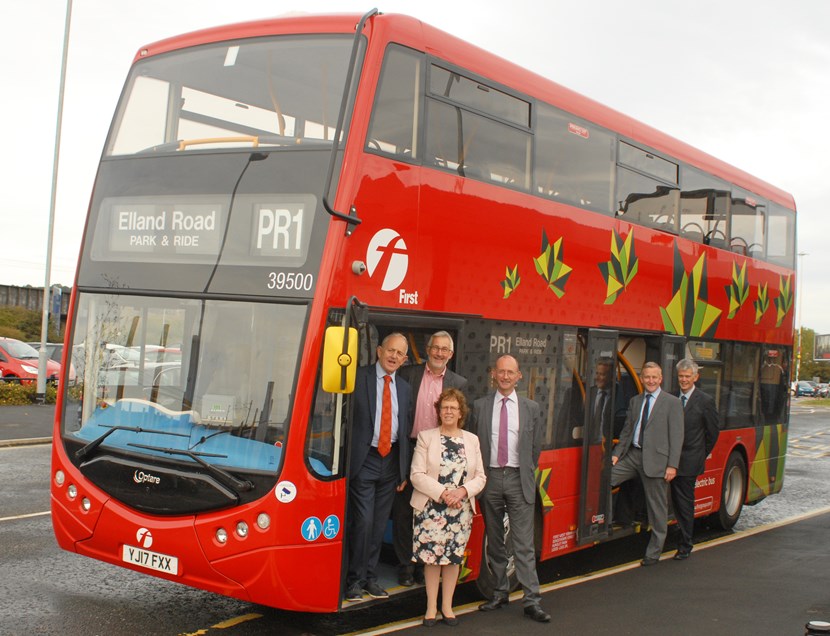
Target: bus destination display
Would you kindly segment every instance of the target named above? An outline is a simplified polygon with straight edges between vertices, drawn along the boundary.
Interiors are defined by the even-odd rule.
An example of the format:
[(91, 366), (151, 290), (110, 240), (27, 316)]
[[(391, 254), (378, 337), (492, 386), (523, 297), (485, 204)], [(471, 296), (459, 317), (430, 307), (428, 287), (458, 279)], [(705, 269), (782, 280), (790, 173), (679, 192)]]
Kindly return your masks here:
[(233, 208), (229, 216), (227, 199), (206, 196), (153, 198), (148, 197), (112, 198), (103, 200), (92, 257), (96, 260), (131, 261), (167, 263), (214, 263), (221, 254), (222, 263), (234, 265), (280, 265), (294, 267), (302, 266), (307, 256), (317, 198), (310, 195), (239, 195), (234, 199)]

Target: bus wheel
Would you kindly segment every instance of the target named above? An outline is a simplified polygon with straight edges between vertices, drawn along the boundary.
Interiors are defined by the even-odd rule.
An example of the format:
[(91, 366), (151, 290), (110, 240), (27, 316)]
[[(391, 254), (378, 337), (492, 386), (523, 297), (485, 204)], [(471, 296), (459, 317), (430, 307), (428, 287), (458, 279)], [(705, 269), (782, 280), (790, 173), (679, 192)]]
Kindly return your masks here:
[(737, 521), (741, 513), (746, 493), (747, 468), (743, 457), (737, 452), (730, 455), (725, 467), (722, 480), (721, 504), (717, 516), (716, 522), (719, 527), (725, 530), (731, 529)]
[[(476, 581), (477, 588), (482, 596), (492, 600), (496, 585), (496, 581), (489, 562), (487, 554), (487, 538), (485, 529), (484, 537), (482, 541), (482, 558), (480, 571)], [(505, 544), (508, 554), (508, 560), (506, 569), (508, 580), (508, 594), (517, 588), (519, 584), (516, 574), (515, 567), (515, 561), (512, 552), (509, 518), (505, 514), (504, 521)]]

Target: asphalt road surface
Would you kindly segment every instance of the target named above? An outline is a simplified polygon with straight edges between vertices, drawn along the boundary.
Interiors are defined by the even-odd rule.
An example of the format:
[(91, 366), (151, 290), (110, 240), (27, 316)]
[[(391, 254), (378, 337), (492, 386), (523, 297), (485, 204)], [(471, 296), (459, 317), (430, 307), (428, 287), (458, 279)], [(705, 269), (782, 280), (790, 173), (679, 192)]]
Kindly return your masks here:
[[(394, 598), (358, 612), (322, 616), (284, 612), (233, 600), (81, 557), (58, 549), (52, 532), (49, 505), (50, 444), (0, 446), (0, 596), (0, 635), (57, 634), (69, 636), (87, 636), (96, 634), (253, 636), (262, 634), (311, 635), (322, 636), (360, 632), (375, 633), (406, 629), (427, 633), (420, 625), (424, 600), (420, 589), (406, 598)], [(830, 506), (830, 409), (813, 409), (809, 402), (794, 400), (783, 492), (745, 509), (734, 531), (735, 535)], [(647, 534), (605, 544), (599, 547), (540, 564), (540, 579), (546, 584), (543, 604), (549, 611), (556, 606), (553, 623), (543, 628), (523, 619), (517, 626), (527, 633), (562, 633), (555, 628), (558, 619), (567, 620), (569, 608), (559, 606), (556, 586), (567, 580), (569, 586), (592, 571), (612, 569), (640, 559)], [(456, 595), (457, 613), (473, 612), (479, 599), (473, 585), (461, 586)], [(715, 532), (701, 526), (698, 539), (717, 537)], [(520, 621), (515, 602), (508, 608)], [(503, 621), (512, 615), (504, 613), (497, 618)], [(443, 633), (445, 626), (433, 627)]]

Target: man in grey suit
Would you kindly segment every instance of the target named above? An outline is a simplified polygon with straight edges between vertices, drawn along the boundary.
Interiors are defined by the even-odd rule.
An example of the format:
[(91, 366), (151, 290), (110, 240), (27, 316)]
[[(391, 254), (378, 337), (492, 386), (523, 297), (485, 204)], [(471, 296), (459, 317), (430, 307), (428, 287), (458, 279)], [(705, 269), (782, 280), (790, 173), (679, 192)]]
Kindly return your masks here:
[(676, 369), (681, 401), (684, 411), (684, 440), (677, 475), (671, 483), (671, 491), (674, 513), (680, 533), (680, 539), (677, 552), (673, 558), (678, 561), (689, 558), (693, 546), (692, 541), (694, 522), (695, 483), (698, 475), (704, 472), (706, 458), (714, 447), (719, 435), (719, 420), (714, 398), (694, 386), (699, 377), (699, 367), (694, 360), (687, 358), (677, 363)]
[(517, 394), (515, 388), (522, 377), (517, 360), (508, 354), (497, 359), (492, 375), (497, 385), (497, 391), (474, 402), (473, 417), (488, 481), (483, 493), (479, 498), (486, 521), (487, 556), (495, 581), (493, 598), (479, 606), (480, 611), (489, 611), (498, 609), (509, 602), (509, 587), (506, 569), (508, 558), (506, 547), (503, 521), (506, 513), (509, 518), (513, 552), (517, 577), (524, 590), (524, 615), (538, 622), (549, 622), (551, 617), (540, 606), (541, 598), (535, 560), (534, 531), (534, 512), (536, 489), (535, 473), (541, 450), (544, 423), (541, 407), (535, 402)]
[(649, 566), (658, 563), (666, 537), (668, 520), (668, 485), (676, 476), (683, 444), (684, 430), (683, 410), (679, 399), (661, 390), (662, 370), (656, 362), (646, 362), (640, 376), (646, 392), (632, 398), (629, 404), (626, 421), (612, 456), (612, 488), (639, 475), (644, 487), (649, 522), (651, 526), (651, 536), (641, 566)]
[[(454, 353), (454, 346), (452, 336), (447, 331), (438, 331), (431, 336), (427, 344), (427, 363), (402, 367), (399, 372), (400, 376), (407, 381), (415, 394), (411, 401), (410, 418), (412, 425), (409, 445), (410, 453), (414, 453), (418, 434), (424, 430), (435, 428), (439, 425), (435, 403), (443, 390), (449, 388), (457, 388), (464, 391), (467, 385), (467, 379), (449, 369), (448, 364)], [(398, 582), (404, 586), (412, 586), (415, 582), (423, 583), (423, 566), (416, 567), (412, 561), (413, 537), (413, 510), (410, 503), (413, 489), (411, 483), (407, 482), (405, 489), (396, 493), (393, 512), (394, 548), (399, 561)]]

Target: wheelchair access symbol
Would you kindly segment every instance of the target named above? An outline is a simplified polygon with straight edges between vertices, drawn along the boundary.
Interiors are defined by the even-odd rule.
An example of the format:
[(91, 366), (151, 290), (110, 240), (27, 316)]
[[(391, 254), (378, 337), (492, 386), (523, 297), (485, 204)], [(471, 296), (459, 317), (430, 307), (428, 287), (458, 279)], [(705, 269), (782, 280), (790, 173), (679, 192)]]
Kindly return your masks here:
[(334, 539), (338, 534), (340, 527), (340, 521), (338, 517), (334, 515), (330, 515), (323, 521), (323, 534), (326, 539)]

